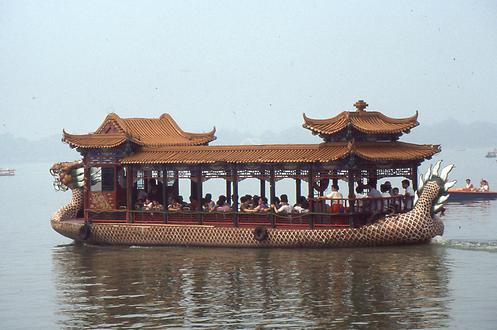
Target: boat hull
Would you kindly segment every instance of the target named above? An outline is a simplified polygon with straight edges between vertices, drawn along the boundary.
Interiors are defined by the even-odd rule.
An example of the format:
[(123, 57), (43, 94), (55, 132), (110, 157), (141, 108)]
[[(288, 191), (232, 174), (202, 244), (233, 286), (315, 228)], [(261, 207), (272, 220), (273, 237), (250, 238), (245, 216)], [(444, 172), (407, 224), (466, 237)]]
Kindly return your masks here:
[(450, 195), (449, 200), (451, 202), (465, 201), (482, 200), (492, 200), (497, 199), (497, 192), (481, 192), (461, 191), (450, 191)]
[[(204, 225), (132, 224), (93, 224), (88, 228), (84, 228), (84, 221), (76, 219), (61, 222), (52, 220), (51, 225), (56, 231), (65, 236), (88, 244), (103, 245), (150, 246), (178, 246), (268, 248), (272, 247), (283, 248), (326, 248), (401, 245), (426, 243), (430, 241), (431, 237), (412, 235), (385, 235), (384, 226), (369, 225), (356, 229), (345, 228), (329, 229), (285, 229), (258, 227), (254, 228), (217, 227)], [(441, 224), (441, 231), (435, 233), (440, 235), (444, 232)]]

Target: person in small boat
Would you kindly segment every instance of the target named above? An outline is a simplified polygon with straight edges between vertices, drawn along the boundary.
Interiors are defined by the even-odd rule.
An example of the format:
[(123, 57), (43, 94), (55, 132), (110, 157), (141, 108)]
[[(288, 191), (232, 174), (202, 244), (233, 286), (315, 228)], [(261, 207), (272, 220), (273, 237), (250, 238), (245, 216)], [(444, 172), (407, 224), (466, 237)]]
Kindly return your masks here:
[(466, 182), (465, 187), (462, 189), (465, 191), (475, 191), (475, 189), (469, 178), (467, 178), (465, 182)]
[(222, 195), (220, 195), (216, 204), (217, 205), (215, 209), (215, 211), (220, 212), (229, 212), (231, 209), (230, 205), (227, 203), (227, 199), (226, 196)]
[(288, 197), (286, 194), (282, 194), (280, 197), (280, 202), (281, 200), (280, 206), (278, 209), (275, 204), (272, 204), (271, 206), (274, 211), (278, 214), (291, 214), (293, 210), (293, 208), (288, 202)]
[(480, 188), (479, 191), (482, 192), (488, 192), (489, 190), (489, 185), (487, 181), (483, 179), (482, 179), (480, 184)]

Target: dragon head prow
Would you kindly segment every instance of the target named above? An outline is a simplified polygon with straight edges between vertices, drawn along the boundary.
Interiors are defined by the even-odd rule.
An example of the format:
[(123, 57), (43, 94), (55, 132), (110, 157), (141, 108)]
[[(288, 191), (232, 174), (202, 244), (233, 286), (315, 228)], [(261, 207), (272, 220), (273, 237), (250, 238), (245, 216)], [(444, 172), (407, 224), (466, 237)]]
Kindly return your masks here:
[(430, 166), (424, 175), (420, 175), (419, 185), (418, 189), (415, 194), (414, 205), (416, 205), (420, 197), (428, 186), (433, 186), (436, 184), (438, 187), (438, 191), (435, 196), (430, 196), (432, 199), (432, 207), (431, 209), (432, 213), (436, 213), (438, 211), (446, 204), (449, 197), (448, 190), (456, 184), (456, 180), (452, 181), (448, 181), (448, 175), (454, 167), (454, 165), (450, 164), (440, 170), (441, 165), (442, 161), (437, 161), (433, 167), (430, 164)]

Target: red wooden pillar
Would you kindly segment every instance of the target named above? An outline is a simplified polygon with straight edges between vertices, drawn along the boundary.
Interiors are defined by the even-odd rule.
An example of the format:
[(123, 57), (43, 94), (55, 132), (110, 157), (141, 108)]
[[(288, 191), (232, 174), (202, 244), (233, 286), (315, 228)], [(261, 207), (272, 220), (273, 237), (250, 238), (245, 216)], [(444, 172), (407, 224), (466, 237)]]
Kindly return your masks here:
[(164, 211), (163, 216), (163, 222), (166, 223), (168, 222), (168, 203), (169, 199), (168, 178), (168, 171), (167, 166), (164, 165), (162, 168), (163, 175), (162, 176), (163, 180), (162, 189), (162, 195)]
[(312, 230), (314, 227), (314, 214), (313, 214), (315, 210), (314, 199), (314, 172), (312, 166), (310, 166), (308, 172), (308, 196), (310, 203), (310, 213), (309, 226)]
[(300, 170), (296, 170), (296, 178), (295, 182), (296, 186), (296, 194), (295, 199), (297, 204), (299, 201), (299, 197), (302, 195), (301, 190), (301, 181), (300, 176), (301, 172)]
[(133, 166), (131, 165), (126, 165), (125, 169), (126, 171), (126, 218), (127, 222), (132, 223), (133, 221), (133, 214), (132, 212), (134, 208), (132, 197), (133, 193)]
[(418, 187), (418, 167), (416, 163), (412, 168), (412, 187), (414, 191), (417, 191)]
[(238, 175), (237, 170), (236, 168), (232, 170), (233, 195), (232, 200), (233, 200), (232, 207), (232, 220), (235, 227), (239, 227), (238, 220), (238, 198), (239, 200), (238, 191)]

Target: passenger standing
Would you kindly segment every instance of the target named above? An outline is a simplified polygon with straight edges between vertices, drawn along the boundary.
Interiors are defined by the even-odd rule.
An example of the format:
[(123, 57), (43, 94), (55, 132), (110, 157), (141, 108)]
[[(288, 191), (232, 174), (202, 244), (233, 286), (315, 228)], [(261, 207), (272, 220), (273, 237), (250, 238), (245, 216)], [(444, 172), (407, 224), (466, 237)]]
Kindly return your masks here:
[(381, 195), (380, 191), (377, 190), (376, 187), (375, 183), (369, 181), (368, 186), (369, 190), (367, 195), (371, 200), (369, 204), (370, 204), (370, 211), (374, 213), (379, 212), (382, 206)]
[(405, 210), (408, 210), (412, 209), (413, 204), (412, 203), (414, 195), (414, 192), (410, 185), (410, 183), (408, 179), (404, 179), (401, 183), (404, 190), (404, 206)]

